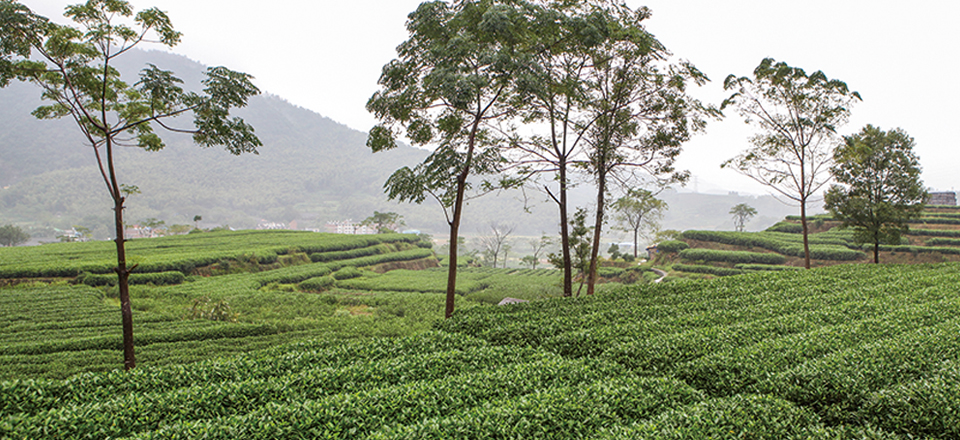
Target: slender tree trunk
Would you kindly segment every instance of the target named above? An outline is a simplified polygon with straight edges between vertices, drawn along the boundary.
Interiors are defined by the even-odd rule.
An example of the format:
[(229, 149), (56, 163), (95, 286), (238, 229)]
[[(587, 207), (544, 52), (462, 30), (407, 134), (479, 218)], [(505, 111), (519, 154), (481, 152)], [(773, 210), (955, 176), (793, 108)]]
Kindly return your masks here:
[(462, 179), (458, 176), (457, 185), (457, 194), (454, 206), (453, 217), (450, 226), (450, 243), (448, 277), (446, 296), (445, 319), (451, 317), (455, 306), (456, 279), (457, 271), (458, 243), (458, 233), (461, 221), (464, 194), (466, 177), (464, 172)]
[(601, 170), (598, 177), (598, 189), (595, 225), (592, 243), (591, 256), (588, 274), (587, 289), (587, 295), (593, 295), (595, 291), (596, 277), (598, 259), (604, 212), (605, 190), (605, 180), (606, 174), (605, 170)]
[(811, 266), (811, 262), (809, 246), (809, 241), (808, 237), (809, 233), (807, 218), (806, 213), (806, 200), (805, 198), (801, 200), (801, 219), (803, 236), (804, 256), (805, 268), (810, 270)]
[(129, 292), (129, 281), (130, 270), (126, 267), (125, 248), (125, 237), (123, 219), (123, 197), (115, 198), (115, 219), (117, 259), (118, 263), (116, 269), (118, 276), (118, 285), (121, 309), (124, 359), (124, 370), (129, 370), (135, 367), (135, 352), (133, 334), (132, 307)]
[(566, 161), (563, 157), (559, 162), (560, 198), (559, 202), (560, 218), (561, 240), (561, 246), (563, 262), (563, 296), (570, 297), (573, 295), (572, 286), (572, 260), (570, 252), (569, 227), (568, 221)]
[(466, 158), (463, 169), (457, 177), (457, 191), (453, 209), (453, 217), (450, 223), (450, 248), (447, 289), (446, 296), (445, 319), (449, 319), (454, 311), (455, 305), (456, 280), (457, 268), (458, 234), (462, 216), (462, 212), (464, 204), (464, 197), (467, 179), (470, 173), (475, 144), (476, 136), (481, 118), (478, 114), (474, 121), (468, 141), (467, 152)]
[(109, 179), (106, 183), (114, 201), (117, 261), (118, 287), (121, 307), (124, 362), (125, 371), (135, 367), (135, 355), (133, 333), (132, 308), (129, 293), (129, 281), (130, 269), (127, 269), (125, 251), (125, 235), (123, 218), (124, 198), (120, 189), (113, 160), (113, 143), (109, 133), (104, 129), (105, 147), (107, 158), (108, 175)]
[(634, 252), (634, 258), (638, 260), (638, 236), (639, 228), (634, 228), (633, 232), (634, 232), (633, 236)]
[(879, 264), (879, 231), (878, 231), (874, 233), (874, 264)]

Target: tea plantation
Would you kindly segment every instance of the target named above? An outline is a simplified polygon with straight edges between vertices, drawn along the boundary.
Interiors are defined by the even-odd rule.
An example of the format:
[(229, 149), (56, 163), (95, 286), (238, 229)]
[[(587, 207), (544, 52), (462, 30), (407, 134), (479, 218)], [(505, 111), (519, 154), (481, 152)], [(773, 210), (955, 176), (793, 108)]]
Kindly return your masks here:
[[(19, 379), (0, 382), (0, 438), (258, 439), (299, 438), (398, 438), (797, 439), (960, 439), (960, 265), (946, 263), (935, 265), (841, 265), (807, 271), (774, 271), (703, 281), (687, 281), (607, 288), (594, 297), (548, 299), (504, 307), (480, 306), (462, 308), (449, 320), (435, 323), (432, 330), (391, 338), (312, 339), (241, 355), (192, 363), (83, 374), (67, 379)], [(79, 295), (71, 304), (82, 310), (84, 294), (93, 299), (82, 312), (90, 322), (100, 319), (94, 288), (65, 286), (54, 289), (31, 287), (1, 290), (5, 299), (18, 295)], [(355, 288), (394, 287), (415, 282), (415, 274), (401, 272), (348, 278)], [(492, 273), (475, 284), (506, 282), (496, 277), (551, 278), (539, 273), (519, 274)], [(68, 317), (51, 304), (42, 307), (54, 316)], [(51, 340), (63, 330), (47, 325)], [(4, 340), (4, 347), (17, 347), (16, 337)], [(212, 331), (205, 322), (194, 331)]]
[[(396, 268), (428, 268), (438, 264), (431, 250), (423, 247), (416, 236), (395, 234), (349, 236), (285, 231), (234, 231), (129, 241), (133, 261), (142, 262), (131, 278), (131, 293), (134, 312), (134, 335), (139, 366), (183, 364), (236, 354), (250, 353), (286, 343), (317, 338), (340, 339), (410, 335), (427, 330), (435, 320), (442, 318), (446, 273), (440, 269), (416, 271)], [(84, 272), (80, 269), (107, 267), (112, 243), (94, 242), (0, 249), (0, 284), (16, 284), (0, 290), (0, 380), (23, 378), (65, 378), (81, 372), (108, 371), (120, 367), (121, 343), (119, 304), (116, 298), (116, 275)], [(472, 269), (461, 277), (459, 308), (498, 302), (505, 296), (534, 299), (558, 295), (557, 272), (551, 270), (529, 271)]]
[[(671, 276), (694, 277), (730, 276), (759, 271), (802, 269), (804, 255), (802, 229), (798, 216), (789, 216), (786, 220), (776, 224), (764, 231), (750, 232), (687, 230), (680, 235), (681, 240), (661, 242), (658, 246), (659, 254), (655, 255), (655, 264), (670, 271)], [(934, 263), (960, 260), (960, 208), (953, 206), (927, 206), (920, 217), (909, 222), (909, 230), (902, 236), (900, 244), (880, 244), (879, 249), (881, 263)], [(873, 245), (855, 242), (853, 229), (841, 229), (840, 223), (826, 213), (809, 218), (810, 229), (809, 242), (813, 267), (841, 264), (872, 262)]]

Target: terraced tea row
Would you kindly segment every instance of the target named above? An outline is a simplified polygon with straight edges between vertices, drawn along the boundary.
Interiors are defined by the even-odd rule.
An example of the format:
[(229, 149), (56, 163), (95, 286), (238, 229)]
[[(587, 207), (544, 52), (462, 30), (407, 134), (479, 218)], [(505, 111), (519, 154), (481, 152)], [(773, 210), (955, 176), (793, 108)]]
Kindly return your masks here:
[[(418, 236), (397, 234), (359, 235), (345, 235), (290, 231), (225, 231), (219, 232), (133, 240), (127, 242), (128, 263), (138, 265), (136, 273), (175, 271), (188, 275), (197, 268), (213, 264), (223, 260), (254, 260), (261, 264), (276, 263), (280, 256), (295, 252), (305, 253), (314, 261), (331, 261), (392, 253), (398, 250), (383, 245), (394, 244), (413, 244), (419, 241)], [(57, 243), (31, 247), (0, 248), (0, 278), (74, 277), (83, 272), (98, 274), (110, 274), (116, 265), (114, 244), (110, 242), (89, 242), (85, 243)]]

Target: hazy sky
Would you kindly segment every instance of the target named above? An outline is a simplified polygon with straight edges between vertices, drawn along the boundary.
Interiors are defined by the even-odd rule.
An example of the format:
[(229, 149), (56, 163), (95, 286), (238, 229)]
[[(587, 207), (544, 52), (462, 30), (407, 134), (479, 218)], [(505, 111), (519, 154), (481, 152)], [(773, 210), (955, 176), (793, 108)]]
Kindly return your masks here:
[[(770, 0), (628, 0), (631, 7), (647, 6), (654, 11), (647, 28), (679, 58), (690, 60), (713, 80), (693, 94), (717, 105), (725, 96), (721, 83), (728, 74), (748, 75), (765, 56), (811, 71), (822, 70), (828, 77), (840, 79), (862, 95), (864, 101), (855, 106), (850, 124), (840, 128), (841, 134), (851, 134), (869, 123), (888, 130), (900, 126), (916, 139), (925, 185), (936, 190), (960, 189), (960, 145), (955, 136), (960, 98), (960, 82), (952, 76), (960, 70), (960, 27), (954, 22), (960, 14), (960, 1), (920, 0), (909, 3), (886, 0), (818, 0), (796, 1)], [(155, 6), (167, 12), (176, 28), (184, 34), (182, 43), (172, 51), (209, 65), (222, 65), (254, 75), (260, 89), (364, 132), (376, 122), (363, 106), (375, 90), (381, 66), (395, 57), (395, 47), (407, 37), (404, 25), (407, 16), (421, 0), (273, 0), (133, 0), (136, 9)], [(678, 168), (691, 170), (700, 191), (722, 189), (761, 194), (767, 189), (732, 171), (719, 169), (720, 163), (745, 149), (752, 130), (730, 109), (725, 120), (709, 124), (707, 132), (690, 142), (682, 153)], [(20, 0), (40, 14), (62, 20), (63, 7), (78, 1), (46, 0)]]

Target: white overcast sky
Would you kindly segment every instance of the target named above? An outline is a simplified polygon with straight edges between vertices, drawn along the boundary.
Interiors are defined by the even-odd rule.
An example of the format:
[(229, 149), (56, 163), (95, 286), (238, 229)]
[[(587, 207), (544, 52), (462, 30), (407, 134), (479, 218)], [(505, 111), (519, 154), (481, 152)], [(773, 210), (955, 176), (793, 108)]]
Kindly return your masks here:
[[(925, 185), (938, 191), (960, 187), (960, 143), (956, 139), (960, 82), (953, 76), (960, 71), (960, 1), (918, 0), (911, 2), (884, 0), (627, 0), (632, 7), (647, 6), (654, 12), (647, 26), (676, 57), (692, 61), (713, 80), (695, 93), (700, 99), (718, 104), (725, 96), (721, 83), (728, 74), (748, 75), (765, 56), (811, 71), (822, 70), (828, 77), (843, 80), (864, 98), (853, 110), (852, 121), (839, 131), (850, 135), (869, 123), (885, 129), (901, 127), (916, 139)], [(174, 51), (207, 65), (222, 65), (252, 74), (261, 90), (365, 132), (376, 122), (363, 106), (376, 89), (381, 66), (395, 57), (395, 47), (408, 36), (404, 27), (407, 14), (415, 9), (421, 0), (132, 0), (136, 9), (155, 6), (167, 12), (176, 28), (185, 35)], [(744, 149), (752, 130), (730, 109), (725, 120), (709, 124), (707, 132), (690, 142), (682, 153), (678, 168), (691, 170), (700, 191), (729, 190), (763, 195), (767, 189), (734, 172), (718, 166)], [(63, 7), (79, 1), (45, 0), (20, 0), (36, 12), (62, 22)]]

